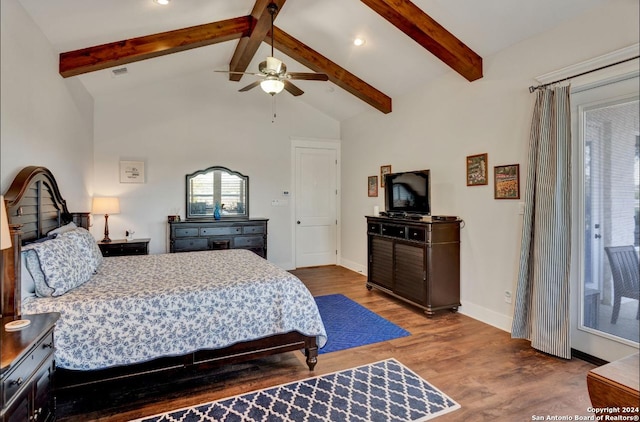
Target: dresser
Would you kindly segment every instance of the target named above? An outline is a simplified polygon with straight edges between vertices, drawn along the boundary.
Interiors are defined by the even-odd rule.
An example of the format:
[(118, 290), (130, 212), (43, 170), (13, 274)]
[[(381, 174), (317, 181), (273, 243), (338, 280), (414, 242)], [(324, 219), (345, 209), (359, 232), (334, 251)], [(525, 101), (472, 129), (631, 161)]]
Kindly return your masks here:
[(142, 239), (124, 240), (113, 240), (110, 242), (98, 242), (98, 245), (104, 257), (113, 256), (140, 255), (146, 255), (150, 252), (148, 247), (150, 240), (149, 238), (140, 238)]
[(43, 314), (26, 315), (21, 318), (31, 320), (31, 324), (17, 331), (5, 331), (5, 325), (15, 319), (11, 317), (2, 318), (2, 334), (0, 380), (0, 392), (2, 400), (2, 409), (0, 413), (0, 422), (18, 422), (28, 421), (47, 422), (55, 420), (55, 409), (52, 391), (54, 370), (54, 326), (60, 315), (56, 313), (47, 313)]
[(368, 257), (368, 268), (367, 289), (376, 288), (419, 307), (431, 318), (437, 310), (444, 309), (456, 311), (460, 305), (460, 232), (461, 220), (457, 219), (446, 221), (418, 221), (400, 218), (382, 217), (367, 217)]
[(587, 385), (590, 398), (593, 408), (608, 409), (604, 415), (611, 416), (619, 415), (631, 418), (640, 414), (640, 355), (636, 353), (626, 357), (591, 370), (587, 375)]
[(193, 251), (229, 249), (248, 249), (267, 259), (267, 225), (268, 219), (255, 219), (229, 220), (217, 220), (185, 221), (169, 222), (169, 249), (170, 253)]

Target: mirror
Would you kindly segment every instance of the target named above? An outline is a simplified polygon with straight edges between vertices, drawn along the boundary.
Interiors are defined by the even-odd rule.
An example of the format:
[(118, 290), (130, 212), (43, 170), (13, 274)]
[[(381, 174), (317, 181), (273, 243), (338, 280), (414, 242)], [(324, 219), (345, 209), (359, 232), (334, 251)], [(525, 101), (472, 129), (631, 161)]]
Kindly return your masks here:
[(224, 167), (215, 166), (186, 175), (186, 219), (207, 219), (214, 218), (215, 208), (218, 203), (220, 210), (220, 218), (249, 218), (249, 177)]

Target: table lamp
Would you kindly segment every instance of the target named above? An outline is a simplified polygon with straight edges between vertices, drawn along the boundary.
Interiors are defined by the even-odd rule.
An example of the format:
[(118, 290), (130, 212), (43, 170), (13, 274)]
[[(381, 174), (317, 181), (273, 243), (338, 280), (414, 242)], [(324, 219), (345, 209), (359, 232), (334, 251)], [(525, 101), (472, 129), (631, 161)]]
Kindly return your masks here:
[(119, 199), (116, 197), (93, 197), (92, 212), (94, 214), (104, 214), (105, 218), (105, 222), (104, 237), (101, 241), (107, 243), (112, 241), (109, 237), (108, 222), (109, 214), (116, 214), (120, 212)]
[(10, 248), (12, 245), (6, 209), (3, 195), (0, 195), (0, 203), (1, 208), (0, 215), (0, 249), (4, 250)]

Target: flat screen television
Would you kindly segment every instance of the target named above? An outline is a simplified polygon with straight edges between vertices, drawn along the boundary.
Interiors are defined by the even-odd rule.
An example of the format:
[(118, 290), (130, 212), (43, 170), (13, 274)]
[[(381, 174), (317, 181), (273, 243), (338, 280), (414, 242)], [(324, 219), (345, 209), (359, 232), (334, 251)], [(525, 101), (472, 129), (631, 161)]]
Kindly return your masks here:
[(430, 170), (421, 170), (408, 172), (385, 174), (385, 200), (386, 212), (392, 215), (397, 214), (431, 215), (430, 194)]

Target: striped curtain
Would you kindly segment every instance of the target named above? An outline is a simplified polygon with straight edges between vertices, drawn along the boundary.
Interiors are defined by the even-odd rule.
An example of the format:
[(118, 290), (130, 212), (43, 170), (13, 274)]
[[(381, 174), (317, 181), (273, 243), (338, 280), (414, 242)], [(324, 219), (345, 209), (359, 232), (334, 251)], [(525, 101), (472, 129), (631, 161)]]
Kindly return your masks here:
[(571, 357), (569, 304), (571, 228), (571, 156), (570, 86), (551, 89), (538, 89), (531, 127), (527, 178), (525, 194), (525, 208), (522, 235), (518, 282), (516, 292), (512, 330), (512, 338), (530, 339), (532, 348), (567, 359)]

